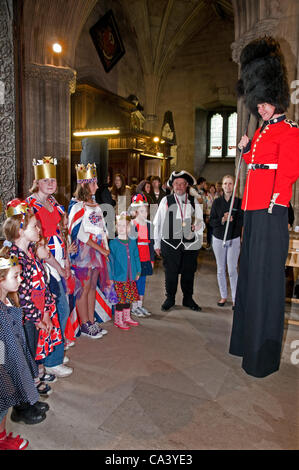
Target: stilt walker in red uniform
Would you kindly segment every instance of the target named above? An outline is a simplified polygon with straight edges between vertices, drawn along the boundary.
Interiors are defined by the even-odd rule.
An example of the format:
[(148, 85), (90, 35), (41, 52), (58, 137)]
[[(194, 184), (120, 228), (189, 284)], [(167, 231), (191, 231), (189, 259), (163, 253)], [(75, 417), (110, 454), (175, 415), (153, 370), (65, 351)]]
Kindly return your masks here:
[(285, 112), (289, 106), (290, 98), (286, 69), (279, 44), (272, 38), (267, 37), (250, 42), (241, 52), (241, 77), (238, 83), (238, 90), (250, 112), (263, 119), (263, 124), (254, 134), (251, 142), (245, 134), (240, 141), (239, 148), (243, 148), (243, 156), (248, 166), (248, 171), (242, 205), (244, 212), (244, 232), (240, 260), (240, 266), (230, 346), (230, 353), (243, 358), (242, 367), (250, 375), (257, 377), (265, 377), (279, 369), (284, 325), (285, 285), (285, 263), (288, 252), (289, 235), (288, 230), (288, 208), (292, 195), (292, 186), (299, 176), (299, 130), (297, 124), (286, 119)]

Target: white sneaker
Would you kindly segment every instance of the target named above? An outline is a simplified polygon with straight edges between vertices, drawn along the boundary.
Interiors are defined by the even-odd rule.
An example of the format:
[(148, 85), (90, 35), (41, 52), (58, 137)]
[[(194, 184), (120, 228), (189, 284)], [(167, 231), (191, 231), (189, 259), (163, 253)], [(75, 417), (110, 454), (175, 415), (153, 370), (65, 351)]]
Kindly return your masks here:
[(146, 308), (142, 306), (143, 307), (138, 307), (139, 310), (146, 316), (151, 316), (151, 314)]
[(132, 308), (131, 312), (131, 316), (132, 315), (139, 317), (144, 317), (146, 316), (143, 311), (142, 311), (140, 307), (135, 307), (137, 308)]
[(101, 329), (101, 324), (97, 322), (95, 322), (95, 326), (96, 326), (100, 334), (101, 333), (102, 335), (106, 335), (108, 332), (108, 331), (102, 328)]
[(74, 340), (73, 342), (66, 342), (65, 346), (64, 350), (65, 348), (65, 351), (69, 349), (69, 348), (74, 346), (75, 344)]
[(63, 364), (67, 364), (70, 360), (66, 355), (64, 357)]
[(100, 332), (99, 331), (95, 323), (92, 323), (89, 321), (81, 325), (81, 336), (86, 336), (92, 339), (98, 339), (103, 337), (102, 333)]
[(73, 373), (73, 369), (62, 364), (52, 367), (45, 367), (47, 373), (54, 374), (59, 378), (67, 377)]

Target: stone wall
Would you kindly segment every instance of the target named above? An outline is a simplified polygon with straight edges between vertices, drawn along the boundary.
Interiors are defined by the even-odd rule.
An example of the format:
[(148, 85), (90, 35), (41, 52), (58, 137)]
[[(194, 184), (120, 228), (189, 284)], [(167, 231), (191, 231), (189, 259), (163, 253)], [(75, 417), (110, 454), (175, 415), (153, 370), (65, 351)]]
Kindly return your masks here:
[[(88, 83), (100, 87), (126, 98), (131, 94), (136, 95), (144, 106), (144, 81), (138, 57), (136, 43), (131, 28), (124, 16), (121, 4), (117, 1), (108, 1), (104, 3), (98, 2), (86, 22), (79, 38), (75, 58), (75, 68), (77, 72), (77, 79), (79, 83)], [(106, 73), (90, 36), (89, 30), (111, 7), (125, 48), (125, 54), (108, 73)]]
[(13, 32), (13, 0), (8, 0), (0, 2), (0, 196), (2, 211), (1, 209), (0, 220), (1, 226), (4, 219), (4, 210), (7, 202), (15, 197), (17, 184), (16, 177), (16, 156), (15, 133), (16, 124), (15, 109), (14, 51)]
[(197, 109), (208, 110), (220, 105), (236, 106), (235, 85), (237, 78), (237, 66), (232, 62), (230, 46), (234, 36), (233, 23), (215, 18), (207, 24), (207, 26), (179, 51), (176, 56), (172, 66), (163, 82), (157, 108), (159, 120), (156, 132), (162, 124), (164, 112), (169, 109), (173, 112), (174, 123), (178, 145), (176, 168), (182, 167), (197, 175), (203, 170), (206, 160), (206, 152), (205, 145), (202, 145), (202, 139), (206, 139), (206, 131), (202, 128), (195, 132), (195, 121)]

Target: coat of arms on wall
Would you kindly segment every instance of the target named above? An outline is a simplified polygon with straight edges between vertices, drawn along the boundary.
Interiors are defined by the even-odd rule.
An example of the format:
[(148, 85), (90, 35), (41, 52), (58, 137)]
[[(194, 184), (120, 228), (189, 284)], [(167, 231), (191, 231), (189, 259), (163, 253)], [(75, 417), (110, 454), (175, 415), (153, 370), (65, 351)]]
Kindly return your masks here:
[(90, 30), (90, 34), (99, 56), (106, 72), (109, 72), (125, 53), (125, 51), (117, 26), (112, 10), (109, 10)]

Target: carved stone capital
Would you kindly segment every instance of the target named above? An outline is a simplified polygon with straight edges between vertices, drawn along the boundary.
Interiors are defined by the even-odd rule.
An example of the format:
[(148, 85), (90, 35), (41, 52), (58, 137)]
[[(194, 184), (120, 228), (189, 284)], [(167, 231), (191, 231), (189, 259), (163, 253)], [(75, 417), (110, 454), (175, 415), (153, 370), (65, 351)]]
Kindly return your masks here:
[(65, 67), (60, 67), (49, 65), (43, 65), (34, 63), (30, 63), (25, 65), (25, 80), (34, 80), (36, 79), (44, 81), (54, 82), (55, 81), (64, 82), (68, 85), (70, 94), (75, 93), (76, 85), (76, 78), (77, 72), (71, 68)]
[(235, 62), (239, 64), (240, 60), (240, 55), (242, 50), (248, 43), (257, 38), (267, 35), (271, 36), (276, 34), (275, 33), (279, 20), (278, 18), (267, 18), (269, 19), (264, 19), (256, 23), (252, 29), (243, 34), (237, 41), (233, 42), (231, 46), (232, 52), (232, 58)]

